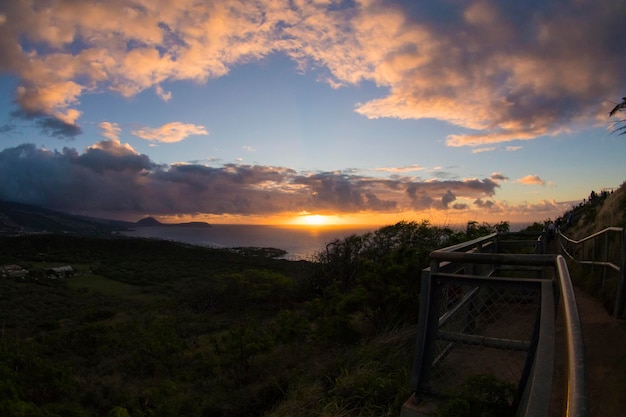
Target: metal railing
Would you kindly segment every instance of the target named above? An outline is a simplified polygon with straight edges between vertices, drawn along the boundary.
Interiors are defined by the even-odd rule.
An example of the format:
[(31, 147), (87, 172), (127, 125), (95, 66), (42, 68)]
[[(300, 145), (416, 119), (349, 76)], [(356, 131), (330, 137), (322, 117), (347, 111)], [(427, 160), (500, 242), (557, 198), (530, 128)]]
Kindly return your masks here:
[[(462, 383), (472, 377), (487, 374), (506, 384), (513, 389), (509, 407), (519, 416), (537, 417), (554, 415), (556, 407), (565, 406), (567, 417), (583, 417), (587, 415), (587, 401), (582, 336), (572, 285), (565, 260), (562, 256), (535, 253), (545, 248), (543, 239), (509, 239), (510, 235), (491, 235), (430, 253), (431, 264), (422, 274), (417, 346), (411, 381), (414, 394), (403, 408), (402, 416), (420, 416), (435, 415), (428, 411), (428, 404), (434, 402), (441, 404), (455, 395)], [(568, 362), (567, 367), (567, 389), (556, 387), (554, 381), (556, 314), (560, 299), (562, 306)], [(526, 253), (518, 248), (515, 253), (501, 253), (511, 245), (528, 247)], [(564, 397), (561, 405), (554, 405), (558, 396)]]
[(580, 265), (600, 268), (600, 275), (596, 276), (593, 271), (584, 275), (600, 282), (596, 285), (598, 292), (609, 298), (613, 298), (613, 316), (617, 318), (625, 318), (625, 313), (624, 309), (626, 296), (625, 274), (626, 266), (626, 236), (622, 227), (610, 227), (579, 240), (570, 239), (558, 230), (557, 235), (560, 252), (570, 260)]

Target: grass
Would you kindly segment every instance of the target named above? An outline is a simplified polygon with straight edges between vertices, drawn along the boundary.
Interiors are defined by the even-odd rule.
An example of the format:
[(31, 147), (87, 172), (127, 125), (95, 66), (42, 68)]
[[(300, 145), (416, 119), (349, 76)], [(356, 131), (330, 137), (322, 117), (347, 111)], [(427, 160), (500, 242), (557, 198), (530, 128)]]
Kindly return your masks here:
[(77, 276), (71, 277), (65, 279), (69, 287), (77, 290), (82, 289), (103, 294), (109, 296), (126, 297), (135, 296), (141, 292), (142, 288), (137, 286), (116, 281), (94, 274), (86, 274)]

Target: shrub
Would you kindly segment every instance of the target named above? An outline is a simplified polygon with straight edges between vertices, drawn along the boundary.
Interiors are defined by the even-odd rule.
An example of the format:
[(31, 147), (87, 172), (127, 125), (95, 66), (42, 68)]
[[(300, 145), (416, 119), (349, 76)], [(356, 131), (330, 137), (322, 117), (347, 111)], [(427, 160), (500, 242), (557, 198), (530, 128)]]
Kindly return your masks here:
[(449, 400), (440, 405), (437, 410), (437, 417), (506, 417), (515, 415), (515, 410), (512, 406), (515, 393), (515, 388), (512, 384), (499, 380), (492, 375), (486, 374), (470, 376), (452, 396)]

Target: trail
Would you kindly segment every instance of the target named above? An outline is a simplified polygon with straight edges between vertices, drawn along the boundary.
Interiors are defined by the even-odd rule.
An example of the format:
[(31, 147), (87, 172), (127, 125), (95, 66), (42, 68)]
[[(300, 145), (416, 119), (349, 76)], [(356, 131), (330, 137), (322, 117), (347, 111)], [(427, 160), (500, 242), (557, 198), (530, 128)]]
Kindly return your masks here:
[(626, 321), (616, 319), (609, 314), (599, 301), (579, 288), (575, 288), (575, 295), (582, 327), (584, 341), (590, 411), (588, 417), (622, 417), (626, 415)]

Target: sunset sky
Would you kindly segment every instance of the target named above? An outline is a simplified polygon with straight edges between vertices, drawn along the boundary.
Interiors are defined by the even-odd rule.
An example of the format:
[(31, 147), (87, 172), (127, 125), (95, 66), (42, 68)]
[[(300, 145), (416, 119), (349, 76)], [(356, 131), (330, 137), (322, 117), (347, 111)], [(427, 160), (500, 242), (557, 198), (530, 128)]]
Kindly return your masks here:
[(626, 178), (626, 137), (611, 132), (618, 118), (609, 118), (609, 112), (626, 94), (626, 2), (622, 0), (447, 0), (437, 1), (205, 0), (0, 0), (0, 199), (40, 205), (75, 213), (132, 221), (151, 215), (164, 221), (201, 220), (217, 223), (252, 223), (321, 222), (387, 224), (402, 220), (428, 220), (436, 224), (462, 224), (470, 220), (528, 222), (555, 218), (595, 191), (618, 187)]

